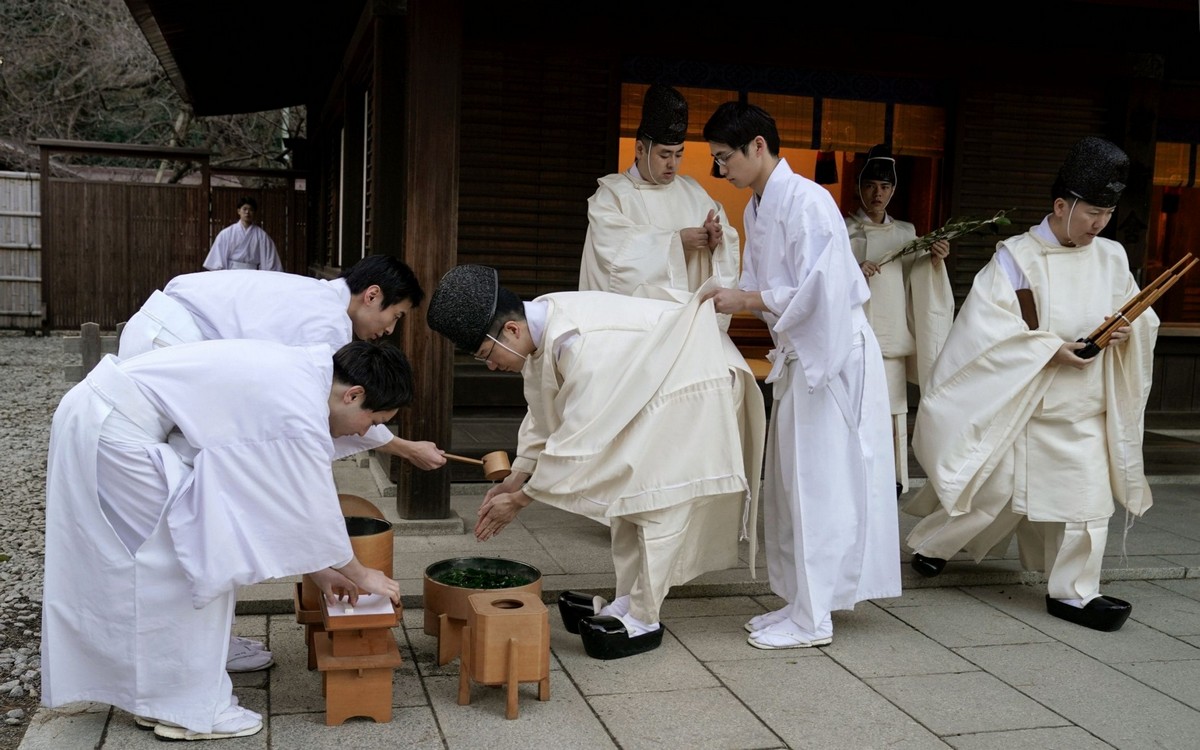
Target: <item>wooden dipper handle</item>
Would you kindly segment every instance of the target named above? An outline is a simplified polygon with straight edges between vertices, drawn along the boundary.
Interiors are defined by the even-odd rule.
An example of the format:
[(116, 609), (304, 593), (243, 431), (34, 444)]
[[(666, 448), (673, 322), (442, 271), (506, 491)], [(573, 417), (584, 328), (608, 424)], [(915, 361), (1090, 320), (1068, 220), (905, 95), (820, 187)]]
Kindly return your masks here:
[(459, 461), (461, 462), (479, 465), (483, 465), (483, 460), (447, 453), (442, 454), (448, 459)]

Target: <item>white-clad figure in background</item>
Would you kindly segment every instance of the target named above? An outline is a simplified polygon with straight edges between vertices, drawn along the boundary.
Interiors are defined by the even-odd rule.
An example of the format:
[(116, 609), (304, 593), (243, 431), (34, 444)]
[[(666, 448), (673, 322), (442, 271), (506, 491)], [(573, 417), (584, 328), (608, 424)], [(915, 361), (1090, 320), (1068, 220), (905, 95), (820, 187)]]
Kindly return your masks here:
[(257, 203), (253, 197), (242, 197), (237, 204), (239, 220), (219, 232), (202, 266), (207, 270), (253, 270), (284, 271), (283, 267), (273, 241), (266, 231), (255, 222)]

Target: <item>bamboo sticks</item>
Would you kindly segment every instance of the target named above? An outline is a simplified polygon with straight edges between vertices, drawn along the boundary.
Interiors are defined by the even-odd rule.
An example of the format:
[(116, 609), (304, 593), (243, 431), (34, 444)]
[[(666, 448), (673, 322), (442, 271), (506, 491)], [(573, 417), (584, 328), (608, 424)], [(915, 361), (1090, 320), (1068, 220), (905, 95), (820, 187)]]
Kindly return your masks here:
[(1110, 342), (1111, 337), (1118, 327), (1130, 324), (1156, 301), (1180, 278), (1194, 267), (1200, 261), (1189, 252), (1152, 282), (1137, 293), (1116, 312), (1108, 318), (1087, 337), (1079, 340), (1088, 345), (1075, 352), (1077, 356), (1086, 359), (1093, 357)]

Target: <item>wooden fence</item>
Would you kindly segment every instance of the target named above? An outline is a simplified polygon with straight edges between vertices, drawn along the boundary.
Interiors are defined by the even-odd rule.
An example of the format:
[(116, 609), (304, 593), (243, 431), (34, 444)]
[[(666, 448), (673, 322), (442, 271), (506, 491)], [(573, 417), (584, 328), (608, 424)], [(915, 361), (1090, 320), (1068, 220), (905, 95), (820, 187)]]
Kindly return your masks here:
[(217, 232), (237, 220), (235, 204), (243, 194), (258, 200), (260, 221), (276, 243), (286, 272), (306, 273), (305, 191), (286, 187), (244, 188), (214, 185), (207, 194), (200, 186), (62, 179), (49, 180), (45, 197), (37, 173), (0, 172), (0, 329), (37, 330), (73, 330), (90, 321), (109, 331), (136, 311), (150, 294), (178, 274), (199, 271)]
[(33, 329), (41, 326), (43, 315), (41, 291), (41, 240), (39, 175), (34, 173), (0, 171), (0, 329)]

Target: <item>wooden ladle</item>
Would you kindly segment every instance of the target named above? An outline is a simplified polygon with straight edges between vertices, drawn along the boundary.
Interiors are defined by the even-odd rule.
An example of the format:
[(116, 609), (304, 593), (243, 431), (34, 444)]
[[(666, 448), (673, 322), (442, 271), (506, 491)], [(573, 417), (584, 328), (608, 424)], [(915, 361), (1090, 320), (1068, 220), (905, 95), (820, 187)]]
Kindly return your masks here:
[(508, 477), (511, 472), (511, 465), (506, 451), (495, 451), (483, 455), (482, 460), (448, 453), (442, 454), (448, 459), (482, 466), (485, 478), (491, 481), (500, 481)]

